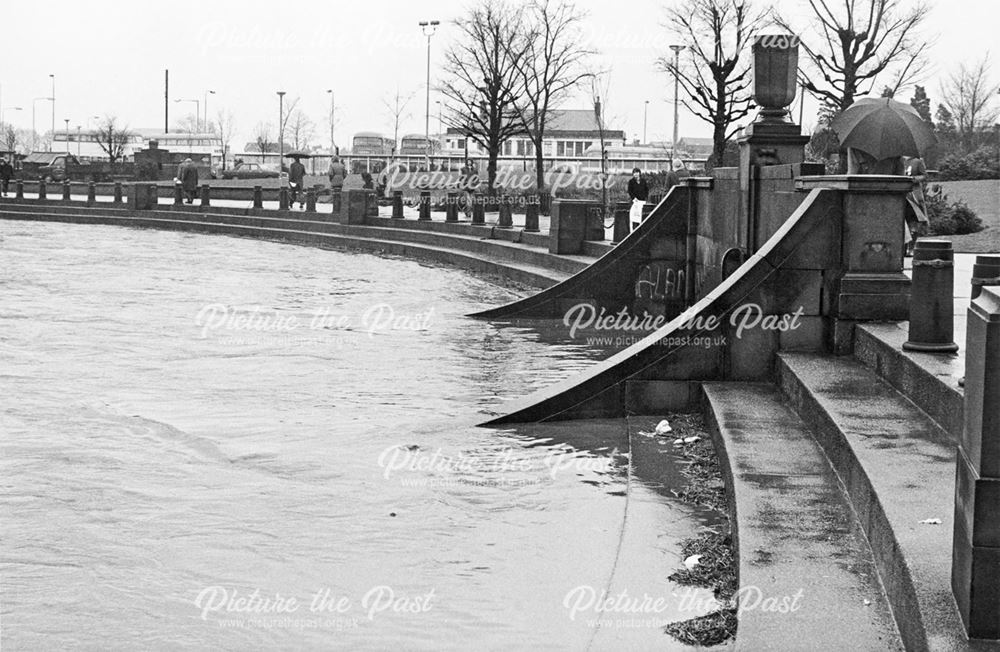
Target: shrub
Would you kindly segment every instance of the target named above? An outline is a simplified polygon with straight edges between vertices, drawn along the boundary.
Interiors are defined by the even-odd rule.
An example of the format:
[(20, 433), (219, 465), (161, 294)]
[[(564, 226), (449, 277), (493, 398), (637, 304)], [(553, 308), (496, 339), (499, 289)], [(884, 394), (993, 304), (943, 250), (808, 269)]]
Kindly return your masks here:
[(938, 166), (940, 180), (969, 180), (1000, 179), (1000, 150), (995, 146), (983, 146), (966, 155), (950, 154), (942, 158)]
[(925, 202), (929, 221), (929, 235), (957, 235), (973, 233), (980, 231), (984, 228), (982, 221), (963, 201), (949, 202), (947, 196), (942, 194), (928, 195)]

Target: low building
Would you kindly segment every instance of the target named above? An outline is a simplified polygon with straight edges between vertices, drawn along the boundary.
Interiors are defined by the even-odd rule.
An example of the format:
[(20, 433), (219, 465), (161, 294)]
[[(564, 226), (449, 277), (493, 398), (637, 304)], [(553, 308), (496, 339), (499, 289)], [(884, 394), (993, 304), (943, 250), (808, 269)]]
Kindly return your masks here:
[[(136, 152), (149, 148), (154, 141), (161, 148), (198, 157), (209, 156), (215, 159), (222, 159), (222, 143), (219, 135), (208, 133), (165, 132), (157, 128), (122, 128), (129, 134), (123, 152), (125, 160), (132, 160)], [(108, 154), (100, 143), (100, 129), (85, 130), (79, 128), (55, 131), (52, 148), (53, 152), (67, 152), (76, 156), (81, 160), (108, 160)]]

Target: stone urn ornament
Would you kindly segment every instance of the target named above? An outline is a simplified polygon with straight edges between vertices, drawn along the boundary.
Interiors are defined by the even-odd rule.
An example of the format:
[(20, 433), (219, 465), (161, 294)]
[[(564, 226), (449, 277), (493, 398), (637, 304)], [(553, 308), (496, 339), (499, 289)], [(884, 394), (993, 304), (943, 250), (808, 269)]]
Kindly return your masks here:
[(757, 120), (763, 122), (786, 122), (790, 120), (787, 108), (795, 99), (797, 87), (798, 49), (800, 39), (797, 35), (783, 34), (759, 34), (752, 45), (753, 64), (754, 99), (760, 108)]

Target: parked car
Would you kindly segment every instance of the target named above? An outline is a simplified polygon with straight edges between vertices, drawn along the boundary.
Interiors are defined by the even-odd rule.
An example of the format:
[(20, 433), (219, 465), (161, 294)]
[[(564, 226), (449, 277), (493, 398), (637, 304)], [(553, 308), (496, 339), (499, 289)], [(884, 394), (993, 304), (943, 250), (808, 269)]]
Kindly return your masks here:
[(27, 179), (43, 179), (47, 181), (64, 181), (67, 177), (67, 165), (79, 165), (77, 158), (71, 154), (63, 152), (32, 152), (21, 162), (22, 176)]
[(250, 162), (243, 162), (230, 169), (217, 171), (218, 176), (223, 179), (248, 179), (279, 178), (279, 171), (260, 163)]

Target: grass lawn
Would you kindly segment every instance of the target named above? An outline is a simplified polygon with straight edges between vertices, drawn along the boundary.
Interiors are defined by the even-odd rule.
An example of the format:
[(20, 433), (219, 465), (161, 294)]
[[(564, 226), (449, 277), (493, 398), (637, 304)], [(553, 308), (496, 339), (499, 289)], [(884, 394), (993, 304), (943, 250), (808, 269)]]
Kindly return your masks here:
[(1000, 253), (1000, 180), (983, 180), (979, 181), (960, 181), (938, 182), (950, 201), (964, 201), (979, 217), (985, 226), (984, 230), (973, 234), (933, 237), (950, 240), (953, 244), (954, 250), (959, 253)]

